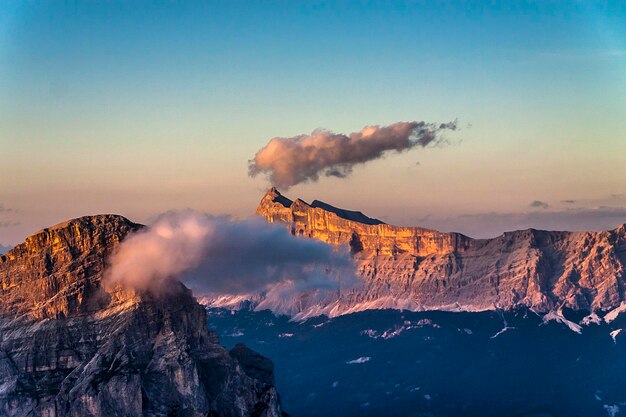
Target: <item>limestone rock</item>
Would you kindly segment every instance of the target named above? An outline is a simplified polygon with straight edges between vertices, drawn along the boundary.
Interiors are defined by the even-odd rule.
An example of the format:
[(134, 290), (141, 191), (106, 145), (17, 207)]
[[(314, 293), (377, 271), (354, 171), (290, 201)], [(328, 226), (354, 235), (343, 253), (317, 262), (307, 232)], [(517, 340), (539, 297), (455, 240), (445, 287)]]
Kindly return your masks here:
[(215, 417), (282, 417), (278, 394), (274, 388), (271, 361), (241, 346), (242, 355), (230, 353), (220, 345), (215, 334), (207, 330), (205, 311), (182, 284), (174, 284), (158, 293), (141, 293), (105, 285), (102, 280), (107, 257), (128, 234), (143, 227), (120, 216), (104, 215), (81, 218), (38, 232), (0, 258), (0, 415), (10, 417), (137, 417), (142, 416)]
[(387, 308), (465, 310), (511, 309), (523, 306), (544, 312), (564, 307), (589, 310), (607, 310), (619, 306), (626, 298), (626, 224), (614, 230), (599, 232), (560, 232), (529, 229), (505, 233), (493, 239), (473, 239), (458, 233), (445, 233), (417, 227), (399, 227), (386, 224), (357, 212), (345, 211), (323, 203), (309, 204), (299, 199), (292, 201), (273, 188), (264, 196), (256, 212), (271, 222), (283, 222), (294, 235), (317, 239), (333, 245), (346, 245), (350, 247), (364, 285), (362, 289), (345, 293), (322, 309), (316, 306), (315, 311), (335, 315), (371, 308)]

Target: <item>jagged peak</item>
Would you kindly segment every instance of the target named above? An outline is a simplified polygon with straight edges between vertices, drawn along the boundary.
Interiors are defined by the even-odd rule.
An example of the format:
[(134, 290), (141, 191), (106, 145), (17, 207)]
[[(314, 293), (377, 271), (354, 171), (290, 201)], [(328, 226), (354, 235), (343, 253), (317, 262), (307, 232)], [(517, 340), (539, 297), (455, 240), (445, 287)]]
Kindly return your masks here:
[(76, 218), (42, 230), (29, 237), (6, 254), (0, 257), (0, 291), (2, 295), (0, 302), (0, 314), (25, 314), (36, 319), (64, 317), (94, 311), (108, 305), (110, 301), (132, 301), (134, 294), (114, 290), (114, 294), (106, 294), (99, 290), (107, 257), (128, 234), (138, 230), (143, 226), (134, 223), (122, 216), (108, 214)]
[(288, 208), (292, 205), (293, 201), (286, 197), (282, 195), (276, 187), (270, 187), (265, 194), (261, 202), (262, 205), (266, 201), (278, 203), (287, 208)]
[(292, 206), (295, 207), (303, 206), (310, 209), (311, 205), (305, 201), (299, 198), (297, 198), (293, 201)]
[(375, 218), (371, 218), (359, 211), (353, 211), (339, 208), (318, 200), (314, 200), (310, 206), (314, 208), (318, 208), (334, 213), (341, 218), (348, 220), (365, 224), (372, 225), (385, 224), (380, 220)]
[(320, 209), (334, 214), (343, 219), (368, 225), (374, 225), (385, 224), (381, 220), (369, 217), (359, 211), (355, 211), (339, 208), (319, 200), (315, 200), (310, 204), (299, 198), (292, 200), (284, 196), (278, 191), (276, 187), (271, 187), (265, 194), (262, 199), (256, 213), (260, 212), (262, 207), (267, 207), (269, 203), (277, 203), (284, 207), (289, 209), (306, 208)]
[[(374, 226), (387, 224), (376, 218), (369, 217), (362, 212), (343, 209), (319, 200), (313, 200), (310, 204), (299, 198), (292, 200), (286, 197), (275, 187), (271, 187), (266, 192), (257, 209), (257, 213), (267, 216), (283, 210), (273, 204), (277, 203), (284, 208), (293, 210), (295, 208), (307, 208), (319, 209), (333, 213), (340, 218), (362, 224)], [(526, 229), (522, 229), (506, 231), (494, 238), (508, 239), (513, 238), (543, 238), (549, 236), (562, 236), (563, 234), (578, 233), (584, 232), (574, 232), (562, 230), (545, 230), (533, 228)], [(611, 230), (606, 230), (602, 232), (614, 232), (622, 235), (626, 235), (626, 222)], [(458, 232), (447, 232), (451, 234), (466, 237), (468, 237)], [(431, 230), (414, 225), (413, 229)], [(488, 241), (492, 239), (473, 239), (477, 241)], [(439, 232), (445, 235), (446, 232)]]

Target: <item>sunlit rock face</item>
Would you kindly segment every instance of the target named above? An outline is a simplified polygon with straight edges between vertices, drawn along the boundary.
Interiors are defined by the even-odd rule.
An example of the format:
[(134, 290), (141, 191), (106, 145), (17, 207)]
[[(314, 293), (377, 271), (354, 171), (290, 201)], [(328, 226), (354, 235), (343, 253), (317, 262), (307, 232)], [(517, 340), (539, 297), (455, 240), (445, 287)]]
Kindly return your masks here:
[(333, 315), (372, 308), (470, 310), (511, 309), (522, 305), (538, 311), (548, 311), (564, 307), (592, 310), (607, 310), (618, 306), (625, 300), (626, 224), (612, 231), (596, 232), (555, 232), (530, 229), (506, 233), (493, 239), (473, 239), (458, 233), (443, 233), (417, 227), (399, 227), (386, 224), (357, 212), (342, 210), (321, 202), (306, 203), (300, 200), (291, 201), (273, 188), (266, 193), (256, 211), (270, 222), (283, 222), (296, 235), (318, 239), (334, 245), (348, 245), (358, 266), (358, 272), (364, 283), (363, 289), (346, 292), (327, 306), (324, 312)]
[(220, 345), (215, 334), (207, 330), (205, 311), (182, 284), (174, 284), (157, 292), (141, 293), (103, 284), (102, 279), (107, 257), (128, 234), (142, 227), (119, 216), (106, 215), (80, 218), (39, 232), (0, 258), (0, 415), (9, 417), (114, 416), (124, 417), (147, 416), (246, 416), (281, 417), (278, 395), (274, 387), (271, 362), (242, 346), (231, 353)]
[(34, 319), (63, 318), (77, 314), (92, 312), (111, 304), (111, 297), (132, 298), (133, 294), (120, 294), (103, 291), (100, 286), (106, 258), (127, 234), (140, 229), (141, 225), (135, 224), (120, 216), (102, 215), (76, 219), (38, 232), (0, 258), (0, 283), (2, 290), (0, 301), (0, 312), (11, 315), (22, 314)]

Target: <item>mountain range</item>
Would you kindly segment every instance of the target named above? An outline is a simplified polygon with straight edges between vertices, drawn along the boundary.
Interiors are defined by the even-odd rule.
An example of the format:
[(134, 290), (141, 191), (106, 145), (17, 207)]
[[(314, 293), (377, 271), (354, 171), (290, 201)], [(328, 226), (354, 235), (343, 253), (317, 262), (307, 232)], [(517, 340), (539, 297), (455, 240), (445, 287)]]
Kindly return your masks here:
[[(458, 233), (448, 233), (417, 227), (402, 227), (390, 225), (359, 212), (342, 209), (316, 200), (309, 204), (300, 199), (291, 200), (272, 187), (263, 197), (255, 212), (269, 222), (284, 224), (294, 235), (321, 240), (334, 246), (349, 248), (357, 267), (357, 274), (362, 283), (362, 287), (346, 289), (338, 295), (334, 293), (322, 304), (308, 305), (305, 297), (300, 296), (291, 303), (276, 305), (257, 294), (247, 297), (260, 308), (268, 308), (302, 318), (319, 314), (334, 316), (370, 309), (395, 308), (417, 311), (430, 310), (465, 311), (510, 310), (522, 307), (545, 313), (564, 309), (606, 312), (623, 307), (626, 300), (626, 223), (613, 230), (598, 232), (547, 231), (531, 229), (508, 232), (491, 239), (474, 239)], [(205, 297), (202, 301), (213, 307), (233, 306), (242, 301), (240, 297)]]
[[(233, 417), (285, 417), (275, 384), (272, 361), (235, 341), (240, 331), (228, 330), (230, 351), (221, 345), (216, 333), (206, 327), (213, 321), (223, 326), (238, 326), (231, 320), (209, 316), (184, 285), (176, 281), (166, 281), (161, 289), (135, 290), (104, 280), (105, 267), (123, 240), (145, 227), (118, 215), (103, 215), (78, 218), (37, 232), (0, 257), (0, 415), (10, 417), (122, 416)], [(543, 325), (552, 322), (576, 333), (593, 332), (584, 339), (593, 345), (602, 338), (603, 348), (609, 353), (624, 325), (620, 313), (626, 311), (625, 279), (626, 251), (626, 224), (603, 232), (574, 232), (527, 230), (508, 232), (492, 239), (475, 239), (456, 233), (447, 233), (416, 227), (395, 227), (359, 212), (341, 209), (319, 201), (291, 200), (272, 188), (263, 197), (255, 213), (304, 239), (316, 239), (345, 250), (356, 264), (357, 285), (347, 285), (325, 293), (325, 298), (311, 297), (308, 290), (289, 295), (278, 303), (262, 294), (208, 295), (199, 298), (212, 315), (218, 307), (240, 307), (286, 313), (301, 323), (314, 316), (343, 317), (329, 341), (344, 333), (343, 328), (358, 322), (355, 349), (365, 340), (380, 341), (406, 334), (416, 334), (425, 341), (438, 339), (437, 326), (425, 334), (416, 333), (431, 316), (416, 316), (394, 324), (395, 315), (380, 329), (365, 328), (366, 324), (389, 313), (375, 311), (387, 309), (433, 312), (445, 309), (451, 330), (488, 328), (476, 348), (479, 353), (500, 333), (516, 328), (536, 342), (547, 335)], [(282, 351), (282, 342), (265, 344), (266, 328), (273, 326), (271, 317), (253, 315), (245, 317), (256, 337), (245, 340), (273, 355)], [(313, 371), (289, 376), (290, 368), (281, 370), (281, 381), (301, 376), (297, 391), (283, 382), (295, 410), (301, 405), (297, 399), (317, 377)], [(370, 357), (389, 356), (376, 349), (363, 356), (339, 346), (315, 346), (314, 350), (341, 349), (345, 366), (370, 366)], [(299, 329), (281, 320), (283, 330), (274, 337), (290, 339)], [(620, 396), (615, 393), (612, 404), (585, 402), (585, 407), (620, 407)], [(359, 374), (345, 374), (359, 394)], [(519, 408), (506, 402), (493, 413)], [(559, 379), (560, 367), (556, 367), (548, 385)], [(487, 398), (472, 405), (479, 413)], [(606, 395), (613, 385), (609, 380), (602, 389)], [(370, 402), (354, 398), (354, 407)], [(504, 316), (501, 332), (493, 327)], [(489, 363), (496, 374), (501, 362)], [(440, 344), (434, 344), (432, 353), (439, 355)], [(574, 352), (566, 363), (578, 362)], [(591, 370), (599, 360), (593, 359), (587, 364)], [(468, 359), (460, 351), (459, 364)], [(309, 322), (314, 330), (322, 323)], [(460, 403), (453, 414), (466, 407)], [(506, 347), (503, 357), (514, 351)], [(581, 392), (596, 394), (581, 386)], [(446, 415), (445, 406), (436, 413)], [(298, 363), (280, 361), (292, 367)], [(487, 351), (484, 361), (492, 361)], [(563, 346), (571, 344), (565, 336)], [(535, 370), (525, 377), (541, 373)], [(358, 408), (349, 409), (358, 416)]]

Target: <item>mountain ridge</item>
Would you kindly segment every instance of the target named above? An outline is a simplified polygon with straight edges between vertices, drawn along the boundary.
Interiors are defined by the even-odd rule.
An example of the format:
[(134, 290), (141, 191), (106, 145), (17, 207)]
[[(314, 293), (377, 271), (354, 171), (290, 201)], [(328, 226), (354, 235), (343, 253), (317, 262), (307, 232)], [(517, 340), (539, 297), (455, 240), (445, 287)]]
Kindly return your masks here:
[[(367, 224), (340, 217), (335, 213), (297, 199), (290, 204), (284, 203), (289, 200), (273, 187), (262, 198), (256, 213), (270, 222), (284, 223), (294, 235), (321, 240), (335, 246), (348, 246), (358, 267), (358, 274), (363, 280), (365, 288), (346, 293), (321, 308), (310, 306), (310, 310), (335, 315), (371, 308), (401, 308), (413, 310), (458, 310), (477, 311), (526, 307), (543, 313), (566, 307), (577, 310), (606, 311), (619, 307), (626, 299), (625, 271), (626, 267), (626, 223), (610, 231), (586, 232), (546, 231), (531, 229), (508, 232), (491, 239), (474, 239), (459, 233), (437, 231), (419, 227), (406, 227), (383, 224)], [(294, 314), (306, 315), (306, 308)]]

